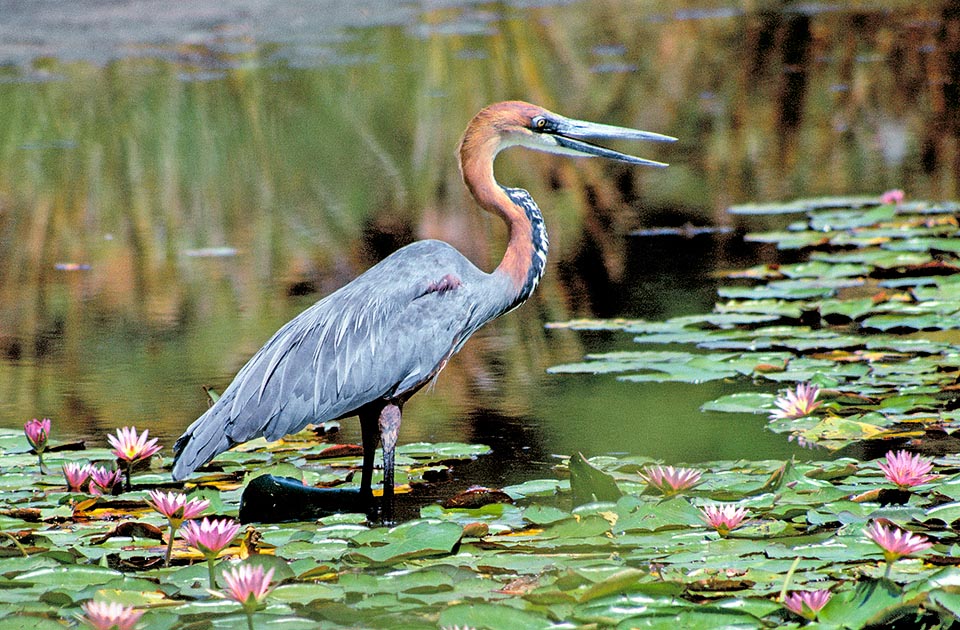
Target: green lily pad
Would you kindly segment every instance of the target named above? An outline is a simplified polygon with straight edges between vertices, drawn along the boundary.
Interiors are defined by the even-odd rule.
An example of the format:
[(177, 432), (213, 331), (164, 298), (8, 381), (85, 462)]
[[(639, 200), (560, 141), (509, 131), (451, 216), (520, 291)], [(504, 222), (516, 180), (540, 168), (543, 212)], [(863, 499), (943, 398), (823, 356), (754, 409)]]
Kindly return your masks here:
[(527, 628), (531, 630), (546, 629), (552, 626), (552, 622), (543, 616), (535, 613), (516, 608), (507, 604), (478, 603), (461, 604), (448, 607), (440, 615), (438, 624), (443, 627), (483, 628), (489, 630), (515, 630), (519, 628)]
[(591, 465), (582, 454), (578, 453), (570, 459), (570, 487), (574, 506), (597, 501), (615, 501), (623, 495), (612, 477)]
[(741, 392), (727, 395), (703, 404), (700, 408), (705, 411), (714, 411), (736, 413), (749, 413), (760, 414), (771, 407), (776, 397), (772, 394), (747, 392)]
[(430, 521), (412, 521), (400, 525), (384, 533), (380, 530), (370, 530), (354, 536), (354, 541), (362, 546), (350, 554), (350, 557), (376, 564), (389, 564), (416, 557), (449, 554), (461, 539), (463, 528), (455, 523)]

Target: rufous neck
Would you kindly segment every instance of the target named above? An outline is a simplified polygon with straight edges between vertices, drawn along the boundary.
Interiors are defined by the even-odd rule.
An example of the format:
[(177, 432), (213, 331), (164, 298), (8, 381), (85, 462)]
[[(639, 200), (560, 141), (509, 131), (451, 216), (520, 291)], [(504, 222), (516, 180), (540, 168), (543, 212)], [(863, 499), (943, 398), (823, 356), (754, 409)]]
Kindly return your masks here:
[(494, 178), (493, 163), (499, 148), (499, 139), (492, 133), (487, 137), (472, 136), (469, 127), (460, 146), (460, 167), (464, 182), (477, 203), (485, 210), (502, 218), (508, 229), (509, 239), (503, 258), (494, 273), (507, 275), (519, 293), (527, 282), (533, 262), (534, 251), (532, 226), (525, 210), (517, 205)]

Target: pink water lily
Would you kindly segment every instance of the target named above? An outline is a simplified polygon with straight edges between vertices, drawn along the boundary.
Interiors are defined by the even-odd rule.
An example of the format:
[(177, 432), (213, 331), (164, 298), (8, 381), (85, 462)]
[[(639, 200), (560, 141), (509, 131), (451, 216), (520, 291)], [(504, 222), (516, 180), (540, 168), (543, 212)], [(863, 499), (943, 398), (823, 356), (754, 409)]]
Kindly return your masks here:
[(120, 459), (133, 462), (144, 460), (163, 449), (157, 444), (158, 438), (149, 439), (149, 430), (145, 429), (142, 433), (138, 434), (135, 426), (119, 428), (116, 435), (107, 435), (108, 442), (114, 447), (113, 453)]
[(649, 486), (658, 490), (665, 496), (673, 496), (696, 485), (700, 480), (702, 473), (696, 469), (670, 466), (649, 466), (639, 475), (645, 480)]
[(828, 590), (816, 590), (814, 591), (803, 591), (793, 592), (786, 597), (783, 602), (784, 606), (791, 611), (807, 619), (815, 620), (819, 612), (828, 602), (833, 594)]
[(263, 600), (269, 592), (274, 571), (272, 568), (265, 572), (262, 566), (253, 566), (249, 564), (244, 564), (226, 571), (222, 575), (226, 587), (220, 596), (236, 601), (242, 605), (249, 618), (260, 606)]
[(149, 430), (145, 430), (139, 435), (135, 426), (119, 428), (116, 435), (108, 435), (107, 440), (114, 449), (112, 452), (121, 460), (125, 462), (126, 489), (131, 490), (131, 483), (130, 478), (133, 465), (138, 462), (148, 459), (163, 448), (157, 444), (158, 438), (149, 439)]
[(880, 200), (882, 204), (891, 205), (899, 205), (905, 200), (905, 192), (899, 188), (885, 191), (881, 196)]
[(932, 461), (919, 455), (912, 454), (904, 450), (893, 452), (886, 452), (885, 461), (877, 464), (884, 473), (886, 479), (900, 488), (905, 489), (932, 481), (939, 478), (939, 475), (929, 474), (933, 467)]
[(721, 537), (724, 537), (731, 531), (740, 526), (748, 514), (748, 510), (744, 507), (740, 507), (730, 504), (713, 504), (699, 508), (701, 512), (701, 518), (710, 526), (714, 528)]
[(188, 498), (183, 493), (169, 492), (165, 493), (159, 490), (150, 490), (148, 504), (169, 519), (177, 522), (177, 526), (186, 520), (193, 519), (201, 514), (210, 504), (209, 500), (193, 498)]
[(799, 383), (795, 390), (787, 390), (775, 399), (774, 403), (777, 408), (770, 413), (770, 420), (783, 419), (797, 419), (811, 415), (823, 402), (816, 400), (820, 391), (817, 386), (809, 383)]
[(92, 466), (88, 463), (81, 464), (73, 462), (67, 462), (62, 465), (62, 470), (69, 490), (75, 492), (84, 492), (83, 488), (90, 478), (92, 473)]
[(115, 470), (107, 469), (102, 466), (93, 466), (91, 469), (89, 489), (90, 494), (97, 496), (113, 494), (114, 489), (121, 481), (123, 473), (119, 470)]
[(24, 424), (24, 432), (32, 449), (38, 452), (42, 452), (45, 448), (51, 429), (52, 422), (48, 417), (41, 420), (35, 418)]
[(28, 442), (32, 449), (37, 455), (41, 474), (44, 473), (43, 459), (42, 457), (43, 453), (46, 449), (47, 443), (51, 429), (52, 422), (48, 417), (41, 420), (35, 418), (24, 424), (24, 432)]
[(254, 612), (262, 605), (262, 601), (269, 592), (274, 569), (270, 569), (265, 572), (262, 566), (252, 566), (248, 564), (244, 564), (224, 572), (222, 576), (227, 586), (222, 593), (213, 593), (217, 596), (231, 599), (241, 604), (247, 616), (248, 630), (254, 630), (253, 619)]
[(210, 588), (215, 589), (214, 563), (220, 552), (230, 544), (239, 532), (240, 524), (230, 519), (215, 519), (211, 520), (205, 517), (200, 521), (192, 520), (186, 523), (181, 530), (181, 534), (186, 543), (204, 555), (208, 563)]
[(884, 557), (888, 565), (888, 573), (893, 562), (902, 557), (914, 554), (923, 551), (932, 547), (932, 543), (924, 536), (903, 530), (891, 524), (889, 527), (878, 521), (874, 521), (871, 525), (864, 530), (867, 536), (883, 550)]
[(96, 630), (132, 630), (137, 624), (144, 611), (135, 610), (132, 606), (124, 606), (117, 602), (89, 601), (81, 605), (84, 615), (81, 619)]
[(172, 492), (165, 493), (158, 490), (150, 490), (147, 503), (161, 514), (167, 517), (169, 526), (168, 544), (165, 556), (165, 566), (169, 566), (172, 553), (173, 543), (176, 532), (184, 521), (198, 517), (211, 505), (209, 500), (193, 498), (188, 499), (185, 494)]
[(239, 532), (240, 524), (230, 519), (209, 519), (205, 517), (200, 521), (192, 520), (184, 525), (182, 535), (187, 544), (204, 554), (211, 553), (217, 554), (229, 545)]

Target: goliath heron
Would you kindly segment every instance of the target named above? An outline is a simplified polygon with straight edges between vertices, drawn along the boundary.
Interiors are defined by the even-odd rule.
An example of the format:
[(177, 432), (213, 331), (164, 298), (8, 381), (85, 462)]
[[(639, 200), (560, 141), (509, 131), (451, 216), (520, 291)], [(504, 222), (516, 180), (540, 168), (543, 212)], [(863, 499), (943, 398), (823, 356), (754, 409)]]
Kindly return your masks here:
[(459, 147), (459, 164), (464, 183), (480, 207), (505, 221), (510, 235), (502, 261), (491, 274), (480, 270), (449, 244), (435, 240), (417, 241), (398, 250), (343, 287), (326, 296), (282, 327), (245, 365), (215, 403), (191, 425), (175, 444), (174, 478), (179, 481), (223, 451), (260, 435), (272, 441), (305, 428), (306, 424), (359, 415), (363, 448), (360, 494), (370, 496), (375, 450), (379, 440), (383, 448), (383, 496), (385, 506), (393, 499), (394, 454), (404, 402), (435, 377), (478, 328), (518, 306), (530, 296), (544, 272), (548, 243), (542, 213), (526, 190), (501, 187), (494, 179), (493, 162), (500, 150), (514, 145), (562, 155), (600, 157), (638, 165), (666, 166), (659, 162), (635, 157), (587, 142), (586, 138), (671, 141), (675, 138), (647, 132), (570, 119), (525, 102), (500, 102), (481, 110), (468, 125)]

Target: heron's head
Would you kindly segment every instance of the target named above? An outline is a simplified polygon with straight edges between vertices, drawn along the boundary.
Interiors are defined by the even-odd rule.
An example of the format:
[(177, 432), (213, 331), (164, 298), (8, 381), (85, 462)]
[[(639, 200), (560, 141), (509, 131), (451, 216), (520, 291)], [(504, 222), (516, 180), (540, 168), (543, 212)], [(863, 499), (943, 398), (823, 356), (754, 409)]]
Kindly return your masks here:
[(558, 154), (585, 157), (600, 157), (633, 164), (664, 167), (665, 163), (629, 155), (589, 142), (588, 139), (616, 139), (673, 142), (676, 138), (655, 133), (567, 118), (535, 105), (518, 101), (510, 101), (493, 104), (480, 111), (469, 124), (460, 145), (461, 163), (479, 159), (492, 160), (498, 151), (511, 146), (521, 146), (540, 151)]

